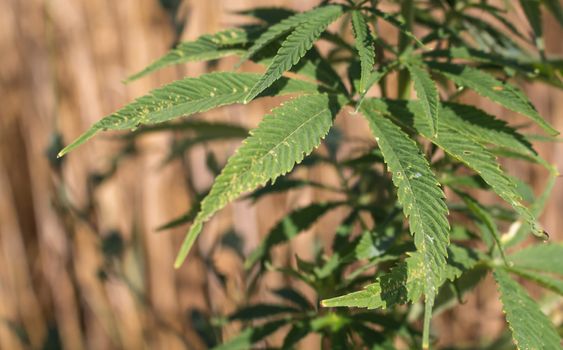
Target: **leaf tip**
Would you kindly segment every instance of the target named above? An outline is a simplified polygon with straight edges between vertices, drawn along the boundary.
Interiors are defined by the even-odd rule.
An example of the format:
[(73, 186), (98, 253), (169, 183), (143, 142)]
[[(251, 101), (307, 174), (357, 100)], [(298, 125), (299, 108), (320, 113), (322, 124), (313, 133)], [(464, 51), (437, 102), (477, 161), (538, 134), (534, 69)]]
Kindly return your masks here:
[(176, 269), (176, 270), (180, 268), (185, 260), (185, 258), (183, 257), (178, 256), (175, 261), (174, 264), (174, 269)]
[(94, 126), (80, 136), (76, 139), (70, 144), (65, 147), (57, 154), (57, 158), (61, 158), (62, 157), (73, 150), (81, 145), (94, 136), (99, 130), (98, 128)]
[(130, 75), (121, 81), (124, 84), (128, 84), (144, 76), (149, 73), (151, 71), (143, 70), (136, 73)]
[(197, 237), (201, 231), (203, 224), (197, 217), (192, 226), (189, 230), (184, 240), (180, 249), (174, 263), (174, 268), (176, 269), (180, 268), (185, 261)]
[(66, 154), (65, 149), (62, 149), (62, 150), (58, 152), (57, 156), (57, 160), (59, 158), (61, 158)]
[(185, 250), (183, 246), (182, 248), (178, 254), (174, 262), (174, 269), (178, 269), (182, 266), (186, 259), (190, 249), (188, 248), (186, 249)]

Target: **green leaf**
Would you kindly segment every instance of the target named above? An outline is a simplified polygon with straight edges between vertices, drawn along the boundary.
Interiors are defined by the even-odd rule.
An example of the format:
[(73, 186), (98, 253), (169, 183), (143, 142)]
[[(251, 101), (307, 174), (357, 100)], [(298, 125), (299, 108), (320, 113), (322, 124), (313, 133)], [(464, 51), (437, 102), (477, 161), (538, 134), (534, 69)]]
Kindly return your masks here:
[(428, 121), (432, 135), (435, 135), (437, 130), (439, 107), (439, 97), (437, 88), (429, 73), (416, 62), (410, 62), (406, 65), (408, 70), (414, 83), (414, 87), (418, 98), (424, 110), (424, 115)]
[(511, 330), (514, 341), (518, 349), (559, 349), (561, 346), (561, 340), (549, 318), (541, 311), (538, 305), (517, 282), (511, 279), (508, 273), (502, 268), (498, 268), (494, 270), (494, 276), (499, 288), (500, 295), (507, 321)]
[[(290, 71), (303, 76), (311, 78), (315, 81), (321, 83), (325, 86), (333, 90), (342, 93), (347, 94), (346, 88), (343, 84), (337, 72), (333, 69), (332, 65), (328, 63), (326, 59), (322, 57), (317, 48), (312, 47), (298, 64), (292, 67)], [(258, 63), (268, 65), (271, 63), (261, 62)]]
[[(394, 299), (388, 298), (384, 302), (382, 295), (384, 294), (382, 290), (381, 282), (378, 282), (365, 286), (363, 290), (354, 292), (348, 294), (327, 299), (321, 301), (321, 307), (351, 307), (372, 309), (381, 308), (387, 308), (408, 299), (407, 295), (409, 287), (406, 278), (401, 276), (406, 276), (406, 265), (401, 264), (391, 270), (390, 275), (398, 278), (397, 284), (392, 287), (390, 285), (388, 290), (393, 292), (395, 292), (389, 295), (395, 295)], [(420, 297), (420, 293), (416, 297)]]
[(178, 46), (161, 57), (139, 72), (132, 75), (125, 80), (125, 82), (130, 82), (147, 75), (153, 72), (168, 66), (189, 62), (198, 61), (206, 61), (244, 53), (244, 44), (248, 43), (253, 37), (260, 33), (258, 27), (252, 27), (247, 29), (239, 28), (229, 29), (213, 34), (207, 34), (200, 37), (194, 41), (180, 43)]
[(213, 348), (213, 350), (245, 350), (253, 348), (253, 344), (262, 340), (289, 322), (286, 320), (279, 320), (264, 324), (264, 325), (248, 327), (239, 334), (233, 338), (218, 346)]
[[(365, 287), (364, 290), (333, 298), (324, 300), (320, 303), (324, 307), (355, 307), (372, 309), (379, 308), (389, 308), (394, 305), (418, 300), (423, 292), (426, 278), (423, 266), (423, 257), (419, 252), (415, 252), (408, 257), (405, 262), (393, 267), (390, 272), (380, 276), (376, 282)], [(474, 267), (481, 257), (477, 252), (471, 249), (454, 245), (450, 245), (448, 249), (448, 263), (445, 267), (440, 280), (436, 285), (441, 286), (447, 279), (452, 281), (460, 277), (464, 271), (468, 271)]]
[(484, 259), (483, 255), (477, 251), (471, 248), (466, 247), (452, 244), (448, 249), (448, 263), (444, 275), (444, 280), (454, 281), (462, 276), (463, 273), (470, 270), (474, 268), (480, 260)]
[(528, 117), (539, 125), (547, 132), (552, 135), (560, 134), (549, 123), (542, 118), (524, 94), (517, 88), (509, 84), (502, 82), (485, 72), (468, 66), (464, 66), (447, 63), (427, 62), (427, 66), (445, 76), (460, 86), (469, 87), (479, 94), (495, 102), (500, 104), (508, 109)]
[(161, 132), (161, 131), (184, 132), (192, 132), (198, 135), (212, 135), (223, 136), (229, 138), (244, 137), (248, 135), (248, 130), (240, 125), (221, 122), (212, 122), (201, 120), (188, 119), (177, 122), (172, 122), (150, 125), (141, 127), (134, 131), (123, 136), (125, 138), (132, 138), (149, 133)]
[(428, 58), (444, 57), (450, 60), (454, 59), (474, 61), (475, 62), (486, 63), (489, 65), (504, 67), (509, 67), (517, 70), (527, 75), (534, 75), (534, 68), (530, 66), (510, 57), (505, 56), (464, 46), (455, 46), (448, 49), (436, 50), (423, 53), (423, 57)]
[(563, 296), (563, 280), (556, 278), (556, 277), (543, 274), (535, 270), (529, 270), (521, 268), (510, 267), (509, 271), (514, 273), (520, 276), (536, 283), (543, 287)]
[(446, 262), (449, 228), (447, 217), (447, 208), (444, 201), (444, 194), (429, 166), (428, 162), (421, 153), (416, 143), (397, 126), (387, 119), (376, 113), (371, 100), (365, 100), (361, 110), (368, 120), (372, 131), (382, 152), (395, 185), (398, 189), (398, 200), (402, 204), (404, 214), (409, 220), (410, 231), (414, 236), (415, 245), (420, 256), (421, 268), (420, 273), (425, 276), (424, 289), (427, 299), (432, 300), (436, 293)]
[[(371, 110), (370, 105), (366, 100), (361, 110), (368, 120), (372, 131), (382, 152), (395, 185), (398, 189), (398, 198), (403, 207), (403, 212), (408, 219), (411, 232), (414, 236), (414, 243), (418, 251), (407, 259), (407, 266), (412, 265), (408, 270), (407, 280), (419, 275), (422, 280), (421, 287), (425, 295), (425, 335), (429, 327), (434, 300), (441, 281), (447, 255), (447, 247), (449, 243), (449, 224), (447, 220), (447, 208), (444, 202), (444, 195), (426, 160), (413, 140), (390, 121)], [(409, 297), (414, 297), (410, 293), (418, 288), (408, 289)]]
[[(498, 52), (504, 56), (511, 56), (530, 57), (529, 50), (522, 49), (513, 39), (515, 37), (500, 30), (489, 21), (482, 20), (481, 16), (468, 15), (467, 12), (460, 14), (462, 24), (477, 43), (483, 49), (486, 51)], [(508, 30), (512, 30), (515, 26), (508, 26)], [(520, 36), (517, 31), (512, 33)], [(502, 21), (501, 22), (506, 23), (506, 21)]]
[(387, 69), (382, 69), (384, 70), (379, 70), (371, 72), (367, 79), (366, 85), (364, 93), (361, 93), (356, 104), (356, 112), (359, 110), (362, 104), (366, 97), (369, 90), (372, 86), (376, 84), (389, 72)]
[(521, 203), (521, 198), (516, 189), (516, 185), (503, 171), (500, 167), (494, 155), (492, 154), (483, 146), (451, 128), (441, 124), (438, 132), (439, 136), (434, 138), (428, 137), (431, 141), (437, 145), (450, 155), (478, 173), (488, 185), (492, 188), (494, 192), (511, 205), (514, 209), (525, 221), (529, 223), (532, 229), (532, 233), (539, 237), (545, 237), (545, 233), (538, 224), (535, 217), (528, 208)]
[(359, 93), (362, 94), (366, 92), (368, 84), (368, 81), (375, 65), (375, 52), (372, 34), (367, 22), (362, 12), (358, 10), (354, 10), (352, 13), (352, 21), (355, 38), (356, 49), (357, 49), (360, 59), (361, 65), (361, 76), (359, 88)]
[(465, 47), (453, 47), (449, 49), (431, 51), (423, 54), (424, 57), (443, 57), (452, 60), (454, 59), (467, 60), (475, 62), (484, 63), (483, 68), (502, 70), (509, 76), (513, 76), (515, 72), (520, 74), (525, 78), (544, 81), (557, 87), (561, 88), (563, 84), (557, 72), (559, 63), (556, 59), (543, 59), (539, 60), (534, 57), (523, 57), (513, 58), (514, 55), (501, 55), (476, 49)]
[(542, 244), (536, 244), (518, 251), (510, 256), (509, 259), (514, 265), (516, 267), (539, 271), (540, 272), (545, 272), (557, 274), (563, 276), (563, 244), (559, 243), (546, 243)]
[[(507, 15), (507, 9), (502, 9), (491, 5), (480, 3), (482, 4), (476, 4), (472, 5), (472, 7), (481, 9), (487, 12), (491, 15), (513, 34), (519, 38), (526, 39), (524, 35), (518, 30), (520, 29), (516, 27), (511, 18), (509, 19)], [(491, 33), (490, 29), (488, 32)]]
[(421, 106), (415, 101), (410, 102), (372, 99), (371, 107), (383, 114), (391, 116), (412, 128), (414, 127), (419, 133), (430, 140), (448, 154), (479, 174), (486, 183), (503, 199), (510, 204), (519, 215), (530, 225), (532, 233), (539, 237), (545, 237), (545, 233), (538, 224), (532, 212), (522, 204), (520, 196), (516, 190), (516, 184), (503, 172), (498, 163), (495, 156), (482, 145), (440, 120), (438, 126), (438, 136), (432, 136), (425, 119), (420, 117), (422, 110)]
[(176, 260), (175, 266), (179, 267), (185, 259), (195, 239), (201, 230), (203, 223), (210, 219), (214, 214), (243, 193), (264, 184), (269, 180), (273, 181), (278, 177), (288, 172), (317, 146), (330, 129), (333, 119), (340, 109), (340, 103), (336, 97), (327, 95), (312, 95), (294, 99), (273, 110), (272, 114), (266, 117), (244, 142), (235, 155), (230, 158), (227, 164), (215, 181), (207, 197), (203, 200), (201, 209), (187, 235)]
[[(556, 169), (552, 168), (551, 167), (549, 176), (547, 180), (544, 188), (539, 196), (537, 196), (530, 208), (531, 212), (535, 217), (539, 217), (548, 202), (548, 201), (551, 196), (554, 187), (560, 175)], [(524, 240), (527, 236), (530, 231), (529, 225), (525, 222), (521, 224), (517, 231), (512, 234), (503, 237), (503, 242), (506, 247), (510, 247), (518, 244)]]
[(245, 99), (245, 103), (249, 102), (264, 90), (281, 77), (283, 73), (289, 70), (292, 66), (296, 65), (312, 46), (329, 24), (336, 20), (343, 12), (343, 7), (336, 5), (321, 7), (316, 11), (315, 16), (311, 16), (307, 21), (301, 24), (285, 39), (272, 62), (268, 67), (266, 72), (256, 84), (251, 89)]
[[(338, 91), (347, 94), (347, 91), (340, 78), (333, 68), (331, 64), (327, 62), (316, 48), (312, 47), (298, 63), (292, 67), (289, 71), (307, 78), (318, 83), (320, 83), (334, 91)], [(260, 51), (260, 53), (252, 57), (252, 60), (256, 63), (267, 67), (272, 63), (281, 44), (277, 41)]]
[[(242, 56), (248, 44), (254, 41), (258, 35), (265, 31), (261, 26), (248, 26), (241, 28), (230, 29), (211, 35), (205, 35), (192, 42), (184, 42), (161, 58), (156, 61), (140, 72), (128, 78), (126, 83), (168, 66), (194, 61), (202, 61), (216, 59), (232, 55)], [(339, 89), (344, 93), (346, 90), (337, 74), (327, 62), (321, 56), (317, 50), (311, 50), (296, 66), (292, 67), (291, 71), (317, 80), (334, 89)], [(252, 60), (259, 64), (269, 66), (276, 52), (276, 44), (272, 43), (261, 51), (259, 55), (253, 55)]]
[(474, 198), (466, 193), (456, 191), (456, 192), (464, 202), (473, 215), (475, 216), (477, 220), (481, 221), (485, 226), (483, 230), (484, 235), (484, 239), (488, 246), (492, 247), (494, 241), (503, 258), (505, 258), (503, 247), (501, 241), (500, 233), (494, 219), (486, 209)]
[(337, 202), (329, 202), (327, 203), (315, 203), (295, 210), (287, 215), (279, 222), (275, 226), (261, 242), (259, 246), (251, 253), (245, 262), (245, 268), (249, 268), (259, 261), (265, 259), (268, 255), (272, 247), (288, 241), (300, 233), (308, 229), (322, 216), (326, 213), (342, 204)]
[[(147, 95), (141, 97), (114, 113), (95, 123), (90, 129), (61, 151), (58, 156), (60, 157), (81, 145), (100, 131), (111, 130), (134, 129), (142, 125), (156, 124), (182, 116), (187, 116), (229, 104), (242, 103), (248, 91), (260, 78), (259, 74), (243, 73), (209, 73), (196, 78), (188, 78), (176, 81), (161, 88), (152, 91)], [(268, 96), (300, 92), (315, 92), (319, 89), (316, 85), (302, 81), (285, 78), (264, 92), (262, 96)]]
[(302, 24), (307, 22), (316, 17), (325, 10), (326, 7), (320, 6), (322, 7), (315, 8), (309, 11), (298, 13), (284, 19), (268, 28), (254, 43), (245, 53), (237, 65), (240, 66), (245, 61), (252, 57), (261, 50), (276, 40)]
[(392, 236), (383, 236), (379, 233), (375, 234), (369, 231), (365, 231), (360, 237), (356, 246), (355, 247), (355, 255), (357, 259), (372, 259), (384, 255), (388, 250), (392, 246), (396, 239), (396, 237)]
[(507, 149), (530, 156), (535, 157), (536, 153), (529, 142), (520, 133), (510, 126), (504, 121), (496, 118), (478, 108), (469, 105), (454, 103), (443, 103), (440, 115), (442, 122), (449, 125), (453, 128), (480, 143), (492, 145)]

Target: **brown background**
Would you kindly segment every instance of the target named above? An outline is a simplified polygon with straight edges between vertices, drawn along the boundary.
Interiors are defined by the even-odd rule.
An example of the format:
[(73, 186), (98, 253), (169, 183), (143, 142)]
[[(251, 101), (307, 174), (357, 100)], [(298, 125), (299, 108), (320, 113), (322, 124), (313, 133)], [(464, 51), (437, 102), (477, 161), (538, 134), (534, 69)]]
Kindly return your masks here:
[[(40, 348), (56, 329), (65, 349), (190, 349), (204, 346), (192, 332), (187, 310), (193, 307), (220, 312), (228, 311), (246, 299), (241, 290), (245, 279), (239, 259), (229, 252), (219, 252), (216, 257), (217, 266), (227, 274), (228, 293), (221, 292), (218, 283), (204, 267), (198, 256), (207, 254), (218, 235), (233, 223), (236, 230), (245, 234), (245, 252), (255, 247), (260, 237), (290, 208), (324, 198), (325, 194), (309, 190), (260, 201), (258, 208), (240, 201), (208, 224), (187, 264), (179, 271), (173, 270), (172, 263), (184, 229), (156, 234), (154, 228), (189, 209), (186, 174), (200, 191), (211, 183), (212, 177), (205, 167), (205, 147), (198, 148), (182, 161), (160, 166), (173, 136), (168, 134), (143, 137), (138, 144), (139, 154), (122, 160), (115, 175), (91, 192), (86, 180), (94, 173), (106, 171), (117, 148), (104, 134), (66, 158), (60, 175), (49, 164), (46, 152), (58, 131), (67, 143), (86, 129), (90, 124), (148, 90), (184, 75), (196, 76), (206, 70), (205, 64), (191, 64), (186, 67), (167, 69), (128, 85), (120, 81), (167, 51), (174, 40), (173, 21), (157, 0), (1, 0), (0, 8), (0, 349)], [(446, 313), (435, 322), (437, 333), (445, 344), (456, 341), (473, 343), (480, 337), (491, 338), (504, 325), (494, 286), (488, 281), (458, 311)], [(228, 10), (243, 9), (259, 4), (284, 5), (297, 9), (307, 9), (317, 1), (192, 0), (185, 3), (176, 20), (187, 24), (182, 39), (192, 39), (206, 32), (213, 32), (237, 22), (241, 18), (227, 14)], [(541, 113), (562, 131), (563, 92), (538, 84), (524, 87)], [(277, 101), (270, 100), (244, 107), (236, 106), (207, 113), (202, 117), (208, 120), (226, 120), (252, 127)], [(563, 185), (558, 181), (542, 221), (553, 240), (561, 240)], [(300, 256), (311, 256), (314, 237), (330, 234), (338, 215), (322, 221), (307, 235), (302, 235), (291, 244)], [(546, 181), (546, 171), (518, 163), (508, 163), (510, 172), (532, 183), (537, 193)], [(127, 245), (122, 259), (106, 259), (101, 252), (102, 239), (117, 230), (123, 237)], [(550, 16), (546, 16), (547, 49), (550, 54), (559, 55), (563, 52), (562, 32)], [(558, 144), (537, 144), (539, 154), (563, 169), (563, 146)], [(364, 136), (365, 127), (358, 118), (342, 117), (338, 123), (348, 135)], [(469, 96), (489, 112), (514, 120), (514, 116), (493, 105)], [(232, 152), (238, 142), (213, 147), (222, 161)], [(301, 174), (331, 182), (335, 176), (320, 169)], [(264, 291), (282, 283), (277, 276), (270, 276), (262, 287)], [(80, 208), (95, 203), (85, 219), (68, 208)], [(229, 58), (220, 63), (218, 69), (229, 70), (235, 61)], [(310, 337), (302, 348), (318, 347), (318, 339)], [(99, 278), (100, 266), (111, 272), (105, 281)], [(280, 260), (289, 259), (288, 250), (280, 249)], [(231, 327), (224, 332), (227, 338), (237, 330)], [(520, 14), (516, 14), (517, 25), (525, 25)], [(23, 342), (19, 334), (27, 334)]]

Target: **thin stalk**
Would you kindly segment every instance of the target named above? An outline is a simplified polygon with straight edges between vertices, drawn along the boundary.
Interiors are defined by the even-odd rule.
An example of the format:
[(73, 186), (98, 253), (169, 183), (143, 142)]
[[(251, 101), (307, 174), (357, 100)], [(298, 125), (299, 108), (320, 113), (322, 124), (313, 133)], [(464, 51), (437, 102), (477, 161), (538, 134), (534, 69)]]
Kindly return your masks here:
[(430, 323), (432, 315), (432, 310), (434, 301), (432, 295), (432, 300), (430, 300), (429, 296), (426, 296), (425, 304), (424, 317), (423, 332), (422, 345), (422, 349), (424, 350), (428, 350), (429, 348), (429, 343)]

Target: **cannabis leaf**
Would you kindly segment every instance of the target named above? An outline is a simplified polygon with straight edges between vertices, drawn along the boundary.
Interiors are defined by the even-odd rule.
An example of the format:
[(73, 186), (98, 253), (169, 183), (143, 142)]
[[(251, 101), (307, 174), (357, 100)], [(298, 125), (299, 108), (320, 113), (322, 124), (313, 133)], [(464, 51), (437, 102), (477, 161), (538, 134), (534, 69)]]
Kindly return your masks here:
[(352, 21), (355, 38), (356, 48), (360, 57), (361, 67), (361, 77), (359, 87), (359, 92), (362, 94), (366, 92), (369, 78), (372, 73), (375, 62), (375, 54), (372, 33), (364, 16), (361, 11), (355, 10), (352, 13)]
[(491, 153), (482, 145), (466, 137), (452, 128), (441, 125), (438, 130), (439, 136), (429, 139), (450, 155), (478, 173), (482, 178), (493, 190), (498, 195), (512, 206), (523, 218), (531, 227), (532, 233), (539, 237), (544, 237), (545, 233), (538, 224), (534, 216), (527, 207), (521, 203), (521, 198), (516, 189), (516, 184), (503, 172), (498, 163), (495, 156)]
[(207, 197), (203, 200), (200, 211), (194, 221), (187, 235), (176, 260), (175, 266), (179, 267), (185, 259), (192, 245), (202, 228), (203, 223), (207, 221), (216, 212), (243, 193), (264, 184), (269, 180), (273, 181), (279, 176), (288, 172), (317, 146), (330, 129), (333, 119), (340, 109), (341, 104), (345, 102), (334, 96), (321, 94), (296, 98), (273, 110), (271, 115), (267, 116), (243, 143), (235, 155), (231, 157), (222, 172), (216, 179)]
[(336, 20), (343, 12), (343, 7), (335, 5), (320, 7), (313, 16), (296, 28), (283, 42), (272, 62), (268, 67), (266, 72), (261, 78), (250, 90), (245, 99), (245, 104), (253, 99), (265, 89), (282, 76), (282, 74), (300, 61), (300, 60), (312, 46), (329, 24)]
[(496, 224), (493, 218), (489, 212), (474, 198), (468, 194), (460, 191), (456, 191), (456, 194), (458, 194), (472, 214), (484, 225), (483, 233), (485, 234), (484, 239), (490, 248), (493, 244), (491, 243), (494, 242), (499, 250), (504, 260), (506, 260), (504, 253), (503, 247), (501, 243), (501, 238)]
[(269, 27), (254, 43), (245, 53), (237, 65), (240, 66), (245, 61), (252, 57), (261, 50), (276, 40), (302, 24), (309, 21), (325, 11), (327, 6), (321, 6), (305, 12), (295, 14), (289, 17), (285, 18), (279, 22)]
[(427, 64), (430, 68), (447, 77), (461, 87), (469, 87), (479, 94), (491, 100), (500, 104), (508, 109), (528, 117), (543, 128), (547, 132), (552, 135), (558, 135), (558, 131), (542, 118), (523, 93), (517, 88), (507, 83), (502, 82), (485, 72), (468, 66), (462, 66), (449, 63), (427, 62)]
[(393, 117), (417, 131), (422, 135), (430, 140), (448, 154), (479, 174), (484, 181), (503, 199), (509, 203), (526, 221), (530, 225), (532, 233), (539, 237), (545, 237), (545, 233), (537, 223), (536, 219), (529, 209), (522, 205), (520, 196), (516, 190), (516, 185), (501, 169), (494, 155), (481, 144), (460, 132), (455, 128), (439, 120), (438, 127), (438, 132), (436, 136), (432, 135), (426, 119), (419, 117), (423, 114), (421, 105), (415, 101), (397, 101), (372, 99), (371, 107), (385, 115)]
[[(69, 152), (82, 144), (99, 132), (107, 130), (113, 130), (134, 129), (142, 125), (161, 123), (182, 116), (187, 116), (222, 106), (237, 103), (242, 103), (248, 91), (260, 78), (258, 74), (244, 73), (230, 73), (226, 72), (205, 74), (197, 78), (188, 78), (179, 80), (152, 91), (147, 95), (141, 97), (119, 110), (95, 123), (91, 128), (60, 152), (59, 157)], [(268, 90), (264, 92), (262, 96), (268, 96), (300, 92), (307, 92), (312, 93), (318, 91), (318, 87), (314, 84), (298, 80), (284, 78)]]
[(448, 125), (469, 137), (485, 145), (492, 145), (511, 150), (515, 152), (534, 157), (538, 155), (523, 135), (510, 126), (504, 121), (494, 117), (480, 109), (473, 106), (455, 103), (447, 102), (442, 104), (440, 115), (443, 123)]
[(449, 225), (447, 218), (447, 210), (444, 200), (444, 195), (435, 176), (430, 169), (427, 161), (421, 153), (415, 142), (397, 126), (387, 119), (377, 114), (371, 100), (366, 100), (361, 109), (368, 120), (372, 131), (382, 152), (395, 185), (398, 189), (398, 198), (409, 221), (410, 229), (414, 236), (417, 249), (424, 257), (424, 273), (427, 279), (425, 292), (433, 296), (438, 282), (441, 278), (441, 274), (447, 257), (446, 249), (449, 243), (448, 237)]
[(237, 28), (225, 30), (215, 34), (207, 34), (200, 37), (194, 41), (180, 43), (176, 48), (170, 51), (160, 58), (139, 72), (132, 75), (125, 80), (125, 82), (130, 82), (163, 68), (169, 66), (188, 62), (213, 60), (232, 55), (241, 55), (244, 51), (244, 45), (246, 44), (260, 33), (260, 28), (255, 26), (247, 28)]
[(563, 280), (559, 278), (536, 271), (523, 268), (515, 267), (509, 267), (509, 271), (538, 284), (539, 285), (560, 295), (563, 296)]
[(363, 103), (361, 110), (368, 120), (372, 131), (382, 152), (395, 185), (398, 189), (398, 200), (402, 204), (404, 214), (409, 220), (410, 231), (414, 236), (414, 240), (417, 252), (407, 259), (407, 264), (411, 266), (408, 275), (412, 279), (414, 274), (420, 275), (426, 300), (425, 307), (425, 330), (428, 330), (433, 305), (446, 263), (447, 249), (449, 242), (449, 224), (447, 218), (447, 208), (444, 201), (444, 195), (437, 180), (432, 172), (426, 159), (421, 153), (415, 142), (397, 126), (387, 119), (377, 114), (369, 100)]
[(510, 259), (514, 266), (542, 272), (547, 272), (561, 275), (563, 277), (563, 251), (563, 244), (559, 243), (547, 243), (543, 244), (533, 245), (523, 249), (511, 255)]
[[(424, 291), (424, 286), (426, 277), (420, 268), (422, 264), (420, 253), (416, 252), (410, 255), (405, 261), (392, 268), (389, 272), (381, 275), (376, 282), (365, 286), (363, 290), (332, 298), (323, 300), (320, 304), (325, 307), (353, 307), (373, 309), (380, 308), (389, 308), (394, 305), (418, 300)], [(476, 265), (481, 257), (477, 252), (469, 248), (453, 245), (448, 246), (448, 262), (444, 269), (440, 280), (437, 285), (440, 286), (447, 280), (454, 281), (461, 276), (463, 272), (468, 271)]]
[(513, 338), (518, 349), (556, 349), (560, 348), (560, 338), (552, 323), (547, 317), (539, 308), (537, 304), (517, 282), (510, 278), (509, 274), (502, 268), (498, 268), (494, 270), (494, 277), (498, 285), (501, 299), (508, 323), (512, 332)]
[(430, 131), (432, 135), (436, 134), (438, 120), (439, 106), (439, 97), (437, 88), (429, 73), (418, 63), (413, 60), (413, 61), (407, 63), (407, 68), (410, 73), (414, 83), (414, 87), (418, 98), (424, 109), (424, 115), (427, 119), (430, 127)]
[[(559, 175), (555, 168), (535, 152), (529, 140), (556, 141), (555, 136), (523, 135), (515, 128), (478, 108), (453, 102), (467, 88), (513, 112), (520, 113), (553, 135), (558, 132), (544, 120), (520, 89), (502, 80), (523, 78), (562, 87), (560, 60), (548, 57), (542, 41), (542, 5), (563, 23), (563, 10), (556, 0), (516, 0), (532, 29), (522, 29), (506, 16), (509, 5), (467, 0), (463, 6), (430, 1), (394, 1), (396, 10), (387, 13), (376, 8), (384, 2), (361, 0), (322, 1), (314, 9), (302, 13), (282, 8), (256, 8), (234, 13), (249, 17), (254, 22), (182, 43), (127, 80), (131, 81), (165, 67), (186, 62), (215, 60), (230, 55), (241, 57), (237, 67), (249, 60), (266, 68), (263, 74), (213, 73), (194, 78), (186, 78), (156, 89), (97, 122), (58, 155), (64, 155), (102, 130), (133, 130), (114, 139), (126, 145), (111, 161), (111, 171), (96, 177), (113, 175), (121, 157), (131, 154), (138, 137), (155, 132), (174, 132), (174, 142), (169, 148), (167, 162), (181, 158), (194, 146), (213, 141), (244, 138), (241, 146), (223, 165), (208, 151), (207, 167), (217, 177), (209, 189), (198, 191), (188, 180), (192, 201), (189, 211), (159, 228), (164, 229), (191, 222), (175, 262), (175, 268), (182, 264), (207, 221), (228, 204), (246, 194), (254, 201), (264, 196), (306, 186), (336, 195), (331, 199), (292, 209), (272, 227), (245, 262), (246, 269), (253, 266), (245, 293), (257, 292), (267, 267), (303, 282), (317, 293), (323, 307), (389, 308), (412, 302), (415, 308), (399, 307), (389, 311), (359, 312), (352, 310), (328, 310), (319, 314), (316, 305), (290, 286), (272, 292), (279, 303), (245, 303), (218, 322), (193, 310), (192, 323), (210, 348), (223, 341), (220, 330), (229, 321), (244, 324), (240, 333), (215, 349), (246, 349), (258, 346), (278, 346), (267, 339), (275, 332), (287, 331), (281, 349), (292, 348), (310, 333), (320, 334), (332, 348), (392, 348), (398, 340), (404, 347), (428, 349), (431, 316), (452, 306), (488, 272), (493, 271), (514, 340), (520, 349), (560, 348), (560, 337), (545, 315), (510, 274), (524, 278), (563, 295), (563, 244), (539, 244), (511, 251), (531, 232), (539, 236), (545, 235), (537, 220)], [(328, 252), (318, 248), (308, 260), (296, 256), (296, 266), (275, 266), (270, 254), (274, 246), (289, 241), (335, 208), (348, 212), (332, 229), (335, 233)], [(232, 104), (247, 103), (257, 97), (297, 94), (270, 112), (252, 132), (236, 125), (181, 118)], [(550, 176), (542, 193), (537, 197), (528, 185), (502, 171), (496, 156), (516, 158), (545, 166)], [(336, 116), (344, 106), (353, 106), (366, 120), (376, 143), (331, 129)], [(232, 231), (214, 244), (204, 262), (227, 292), (225, 278), (210, 257), (221, 247), (232, 249), (243, 260), (242, 240)], [(318, 165), (335, 171), (338, 185), (298, 177), (301, 171)], [(465, 191), (466, 187), (495, 193), (512, 206), (484, 205)], [(389, 100), (392, 74), (399, 73), (398, 95), (404, 96), (412, 80), (416, 100)], [(376, 35), (383, 20), (398, 29), (399, 41)], [(477, 238), (466, 220), (482, 231), (485, 251), (471, 249)], [(496, 224), (502, 220), (515, 221), (506, 235), (501, 235)], [(425, 302), (421, 335), (413, 323), (421, 318), (418, 301)], [(383, 98), (367, 98), (368, 92), (376, 83)], [(326, 150), (310, 155), (326, 136)], [(465, 214), (466, 218), (448, 217), (448, 208)], [(424, 26), (425, 37), (419, 41), (412, 32)], [(442, 185), (454, 192), (455, 201), (447, 200)], [(328, 28), (342, 16), (340, 30), (332, 32)], [(539, 54), (527, 47), (535, 41)], [(319, 39), (329, 45), (315, 47)], [(349, 292), (367, 284), (361, 291)]]

